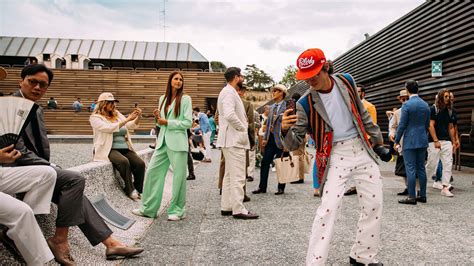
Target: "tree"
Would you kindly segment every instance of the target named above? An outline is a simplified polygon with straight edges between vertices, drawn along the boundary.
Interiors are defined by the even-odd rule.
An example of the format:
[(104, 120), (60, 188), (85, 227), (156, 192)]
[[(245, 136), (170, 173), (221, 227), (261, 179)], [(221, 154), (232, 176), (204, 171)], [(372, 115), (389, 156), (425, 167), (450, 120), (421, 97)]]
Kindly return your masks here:
[(282, 80), (279, 82), (284, 85), (288, 88), (290, 88), (298, 82), (296, 79), (296, 75), (297, 69), (294, 65), (290, 65), (286, 67), (285, 70)]
[(250, 64), (252, 65), (247, 65), (245, 69), (244, 70), (245, 79), (245, 83), (250, 87), (257, 91), (263, 91), (272, 87), (275, 83), (271, 76), (266, 73), (262, 70), (258, 68), (255, 64)]
[(225, 72), (226, 68), (227, 69), (226, 65), (219, 61), (211, 61), (211, 67), (212, 71), (217, 72)]

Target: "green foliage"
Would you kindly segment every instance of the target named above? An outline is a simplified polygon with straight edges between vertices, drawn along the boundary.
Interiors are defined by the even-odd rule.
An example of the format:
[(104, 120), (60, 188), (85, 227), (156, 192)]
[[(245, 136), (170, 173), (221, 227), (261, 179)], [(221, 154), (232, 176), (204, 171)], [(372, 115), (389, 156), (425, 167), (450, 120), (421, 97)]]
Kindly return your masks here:
[(245, 82), (248, 87), (252, 87), (254, 89), (252, 90), (261, 91), (265, 91), (266, 89), (270, 89), (273, 85), (274, 87), (275, 82), (272, 78), (272, 77), (262, 70), (258, 68), (255, 64), (250, 64), (252, 65), (247, 65), (245, 69), (244, 68)]
[(296, 78), (296, 75), (297, 69), (294, 65), (290, 65), (286, 67), (285, 70), (282, 80), (279, 82), (284, 85), (288, 88), (290, 88), (298, 82)]
[(226, 65), (219, 61), (212, 61), (210, 62), (211, 66), (211, 69), (215, 72), (225, 72), (226, 68), (227, 69)]

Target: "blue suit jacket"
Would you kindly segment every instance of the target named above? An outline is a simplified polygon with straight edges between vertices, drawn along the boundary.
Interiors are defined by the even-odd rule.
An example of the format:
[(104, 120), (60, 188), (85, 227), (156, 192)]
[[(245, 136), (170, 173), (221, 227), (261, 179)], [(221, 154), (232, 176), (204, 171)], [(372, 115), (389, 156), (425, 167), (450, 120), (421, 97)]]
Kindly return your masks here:
[(276, 107), (276, 103), (270, 106), (270, 111), (267, 120), (266, 126), (266, 130), (264, 136), (264, 140), (268, 141), (270, 133), (273, 133), (275, 140), (276, 145), (280, 149), (284, 149), (283, 144), (281, 138), (281, 128), (282, 116), (283, 114), (286, 110), (286, 101), (282, 101), (279, 108), (277, 113), (275, 114), (277, 117), (273, 125), (273, 131), (269, 132), (272, 127), (271, 122), (272, 124), (274, 110)]
[(403, 145), (402, 149), (413, 149), (424, 148), (428, 147), (428, 137), (427, 133), (429, 128), (430, 122), (430, 109), (427, 103), (418, 96), (412, 96), (402, 107), (401, 113), (401, 117), (396, 134), (395, 143), (400, 143), (401, 136), (404, 136)]

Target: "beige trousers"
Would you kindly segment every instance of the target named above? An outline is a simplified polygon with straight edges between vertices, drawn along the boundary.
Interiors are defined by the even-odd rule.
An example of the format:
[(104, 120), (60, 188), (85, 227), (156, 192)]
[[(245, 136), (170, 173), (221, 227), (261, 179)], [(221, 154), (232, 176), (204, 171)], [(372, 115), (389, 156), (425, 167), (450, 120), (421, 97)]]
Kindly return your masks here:
[(246, 150), (242, 148), (229, 147), (231, 148), (221, 148), (225, 159), (225, 172), (222, 184), (221, 210), (226, 211), (232, 211), (234, 215), (242, 213), (247, 214), (248, 212), (243, 204), (244, 194), (244, 187), (246, 179)]
[[(39, 227), (35, 218), (34, 214), (49, 214), (52, 196), (56, 180), (56, 172), (52, 167), (46, 166), (26, 166), (24, 167), (0, 167), (0, 223), (9, 228), (7, 232), (8, 237), (12, 239), (28, 265), (43, 265), (54, 258)], [(21, 192), (26, 192), (23, 202), (14, 198), (8, 194), (20, 193)]]

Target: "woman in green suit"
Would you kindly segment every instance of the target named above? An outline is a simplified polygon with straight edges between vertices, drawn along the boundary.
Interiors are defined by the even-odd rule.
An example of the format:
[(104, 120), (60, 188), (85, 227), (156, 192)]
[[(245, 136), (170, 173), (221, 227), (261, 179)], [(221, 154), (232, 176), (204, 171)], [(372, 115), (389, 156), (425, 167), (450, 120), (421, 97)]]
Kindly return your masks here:
[(168, 211), (168, 220), (173, 221), (177, 221), (183, 219), (185, 215), (186, 189), (186, 176), (188, 149), (188, 139), (186, 130), (191, 127), (192, 121), (192, 106), (191, 97), (183, 94), (184, 81), (181, 72), (174, 72), (170, 74), (165, 95), (160, 97), (158, 109), (153, 111), (160, 129), (154, 153), (151, 159), (147, 170), (142, 197), (142, 208), (131, 211), (133, 214), (152, 218), (156, 217), (161, 204), (165, 180), (170, 164), (173, 170), (172, 197)]

